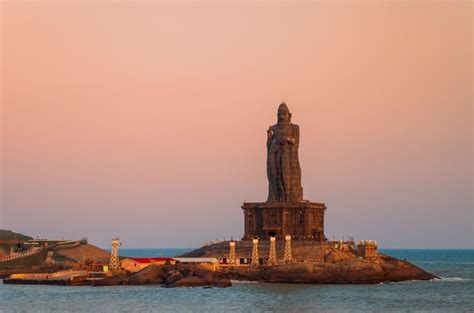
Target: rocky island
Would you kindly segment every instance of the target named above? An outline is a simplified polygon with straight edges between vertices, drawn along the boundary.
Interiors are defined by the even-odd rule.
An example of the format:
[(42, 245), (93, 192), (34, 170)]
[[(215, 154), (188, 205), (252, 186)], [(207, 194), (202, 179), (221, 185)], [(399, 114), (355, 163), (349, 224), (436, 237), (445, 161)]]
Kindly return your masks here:
[(267, 202), (244, 203), (241, 207), (244, 215), (244, 234), (242, 240), (210, 243), (176, 258), (128, 258), (118, 258), (118, 238), (113, 238), (111, 254), (87, 243), (87, 240), (72, 241), (56, 240), (35, 240), (30, 237), (6, 232), (0, 233), (4, 238), (0, 238), (0, 275), (9, 276), (3, 283), (22, 284), (88, 285), (93, 286), (154, 284), (169, 287), (196, 286), (209, 286), (226, 287), (231, 285), (231, 280), (276, 283), (343, 284), (370, 284), (411, 280), (427, 280), (438, 278), (410, 263), (379, 253), (376, 240), (356, 240), (352, 239), (328, 241), (325, 235), (324, 219), (326, 204), (304, 200), (298, 151), (299, 145), (299, 126), (291, 122), (291, 114), (286, 104), (282, 103), (278, 108), (277, 123), (269, 127), (267, 134), (267, 161), (268, 193)]
[(413, 280), (428, 280), (438, 278), (406, 261), (402, 261), (386, 255), (371, 259), (363, 259), (353, 258), (321, 263), (312, 261), (268, 266), (266, 265), (256, 267), (248, 266), (221, 266), (215, 269), (201, 265), (174, 264), (156, 265), (152, 264), (137, 272), (116, 271), (101, 275), (93, 274), (86, 269), (80, 270), (66, 270), (50, 273), (13, 274), (4, 280), (4, 284), (38, 284), (69, 285), (76, 286), (80, 285), (99, 286), (126, 285), (159, 285), (165, 287), (194, 287), (203, 286), (228, 287), (232, 285), (231, 281), (252, 281), (272, 283), (341, 284), (372, 284)]
[[(438, 278), (405, 260), (399, 260), (390, 256), (365, 250), (355, 251), (349, 243), (342, 242), (318, 244), (310, 241), (296, 241), (291, 245), (282, 242), (262, 241), (229, 241), (210, 244), (182, 255), (197, 262), (191, 264), (181, 263), (179, 258), (169, 258), (163, 265), (152, 262), (142, 269), (137, 271), (126, 270), (124, 265), (116, 270), (109, 270), (110, 253), (82, 241), (59, 242), (39, 252), (21, 256), (16, 252), (16, 258), (3, 257), (0, 261), (0, 274), (6, 284), (36, 284), (104, 286), (119, 285), (159, 285), (165, 287), (203, 286), (226, 287), (231, 286), (231, 281), (253, 281), (273, 283), (347, 284), (371, 284), (412, 280), (427, 280)], [(270, 264), (268, 256), (272, 255), (271, 249), (275, 249), (276, 263)], [(213, 258), (219, 263), (211, 265), (201, 261)], [(291, 259), (279, 258), (288, 254), (291, 246)], [(122, 265), (126, 258), (121, 257)], [(1, 253), (6, 254), (4, 247)]]
[[(286, 261), (281, 259), (272, 265), (268, 265), (268, 260), (265, 256), (270, 255), (271, 243), (262, 241), (258, 243), (258, 248), (264, 258), (259, 258), (261, 264), (257, 264), (245, 266), (221, 266), (218, 276), (233, 280), (256, 281), (272, 283), (300, 283), (323, 284), (371, 284), (412, 280), (430, 280), (438, 277), (427, 272), (406, 260), (400, 260), (385, 254), (374, 254), (364, 256), (358, 251), (354, 251), (349, 244), (339, 242), (335, 244), (328, 242), (323, 245), (315, 245), (314, 242), (295, 241), (291, 250), (292, 256), (291, 260)], [(227, 242), (224, 242), (203, 247), (185, 254), (185, 256), (196, 256), (203, 257), (216, 256), (222, 260), (226, 255), (226, 248)], [(244, 257), (234, 263), (245, 261), (251, 262), (251, 258), (244, 258), (252, 253), (250, 245), (244, 241), (238, 241), (236, 245), (236, 255)], [(288, 255), (288, 245), (274, 244), (278, 255), (285, 255), (285, 245)]]
[(313, 202), (304, 199), (301, 181), (301, 168), (299, 160), (300, 128), (291, 121), (292, 116), (287, 105), (283, 102), (278, 107), (276, 124), (269, 127), (267, 131), (267, 158), (266, 169), (268, 181), (268, 194), (266, 202), (243, 203), (242, 207), (244, 218), (244, 235), (241, 241), (235, 241), (207, 245), (183, 255), (194, 257), (216, 257), (225, 265), (219, 273), (223, 277), (239, 280), (292, 283), (345, 283), (349, 284), (374, 283), (409, 280), (428, 280), (436, 277), (408, 262), (378, 253), (378, 243), (374, 240), (360, 240), (356, 242), (353, 238), (337, 241), (328, 241), (325, 235), (324, 218), (327, 207), (324, 203)]

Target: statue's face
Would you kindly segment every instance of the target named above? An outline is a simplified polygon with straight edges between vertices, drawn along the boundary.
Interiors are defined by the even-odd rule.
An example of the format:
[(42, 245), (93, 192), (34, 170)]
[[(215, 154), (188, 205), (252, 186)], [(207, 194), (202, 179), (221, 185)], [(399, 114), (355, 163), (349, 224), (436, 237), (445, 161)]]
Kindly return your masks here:
[(278, 110), (278, 123), (282, 123), (287, 124), (290, 122), (290, 114), (288, 110), (282, 109), (283, 110)]

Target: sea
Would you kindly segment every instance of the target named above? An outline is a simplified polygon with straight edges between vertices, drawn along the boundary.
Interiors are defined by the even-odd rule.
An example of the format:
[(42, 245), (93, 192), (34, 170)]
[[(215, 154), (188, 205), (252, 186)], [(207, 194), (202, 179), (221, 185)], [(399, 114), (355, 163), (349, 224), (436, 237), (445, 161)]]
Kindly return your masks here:
[[(343, 285), (275, 284), (248, 282), (233, 282), (233, 286), (228, 288), (164, 288), (157, 286), (68, 287), (36, 285), (5, 285), (0, 282), (0, 312), (332, 312), (336, 313), (357, 312), (474, 312), (474, 250), (385, 249), (381, 252), (409, 261), (441, 278), (428, 281), (411, 281), (396, 283), (384, 283), (373, 285)], [(175, 256), (192, 249), (121, 249), (120, 254), (126, 256)]]

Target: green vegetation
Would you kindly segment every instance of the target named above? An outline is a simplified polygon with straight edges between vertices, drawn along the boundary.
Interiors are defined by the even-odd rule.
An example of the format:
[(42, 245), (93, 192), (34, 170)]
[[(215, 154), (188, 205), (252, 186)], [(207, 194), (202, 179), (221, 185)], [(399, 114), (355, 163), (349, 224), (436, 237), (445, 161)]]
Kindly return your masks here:
[(0, 229), (0, 240), (31, 240), (34, 238), (29, 236), (22, 234), (13, 232), (10, 230), (4, 230)]

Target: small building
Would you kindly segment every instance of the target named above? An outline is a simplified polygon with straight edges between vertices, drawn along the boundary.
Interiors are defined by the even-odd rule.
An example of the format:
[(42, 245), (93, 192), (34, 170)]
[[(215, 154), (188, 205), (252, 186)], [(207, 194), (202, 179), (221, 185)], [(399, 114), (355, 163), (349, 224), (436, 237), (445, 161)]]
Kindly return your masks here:
[(350, 242), (345, 242), (341, 240), (340, 241), (335, 243), (334, 247), (337, 249), (341, 251), (347, 252), (351, 252), (351, 247)]
[(208, 269), (211, 270), (215, 271), (219, 266), (219, 261), (217, 258), (207, 257), (178, 257), (174, 259), (181, 264), (193, 264), (203, 266)]
[(220, 261), (216, 258), (208, 257), (210, 258), (202, 257), (178, 257), (173, 259), (177, 260), (175, 261), (184, 264), (218, 264), (219, 262)]
[(140, 270), (148, 266), (153, 264), (158, 265), (163, 265), (168, 262), (172, 264), (176, 262), (174, 258), (166, 257), (150, 257), (148, 258), (127, 258), (120, 261), (120, 267), (125, 270), (132, 272), (135, 272)]
[[(248, 256), (243, 256), (245, 257), (238, 257), (235, 259), (235, 263), (231, 264), (229, 258), (227, 257), (220, 257), (218, 260), (220, 265), (225, 266), (229, 265), (236, 266), (248, 266), (252, 265), (252, 258)], [(264, 264), (268, 261), (268, 257), (263, 257), (265, 258), (259, 258), (259, 264)]]
[(364, 258), (375, 257), (379, 256), (378, 255), (378, 246), (376, 241), (374, 240), (360, 240), (357, 245), (359, 257), (360, 256)]
[(107, 273), (109, 270), (109, 263), (101, 262), (95, 262), (88, 265), (88, 272), (103, 273)]

